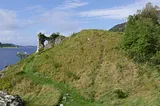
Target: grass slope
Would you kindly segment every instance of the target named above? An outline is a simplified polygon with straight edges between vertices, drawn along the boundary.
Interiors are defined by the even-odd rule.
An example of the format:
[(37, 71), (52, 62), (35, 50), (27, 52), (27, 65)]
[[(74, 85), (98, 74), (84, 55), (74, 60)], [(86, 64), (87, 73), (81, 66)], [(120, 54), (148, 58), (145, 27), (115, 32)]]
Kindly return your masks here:
[(137, 64), (132, 62), (132, 60), (123, 55), (120, 50), (119, 45), (122, 34), (123, 33), (109, 32), (101, 30), (84, 30), (75, 34), (63, 41), (60, 45), (37, 54), (34, 54), (23, 60), (15, 65), (9, 67), (2, 72), (6, 74), (0, 81), (0, 90), (6, 91), (12, 94), (17, 94), (21, 96), (25, 101), (27, 106), (57, 106), (62, 103), (66, 106), (158, 106), (160, 103), (160, 90), (159, 71), (157, 67), (146, 65), (148, 64)]

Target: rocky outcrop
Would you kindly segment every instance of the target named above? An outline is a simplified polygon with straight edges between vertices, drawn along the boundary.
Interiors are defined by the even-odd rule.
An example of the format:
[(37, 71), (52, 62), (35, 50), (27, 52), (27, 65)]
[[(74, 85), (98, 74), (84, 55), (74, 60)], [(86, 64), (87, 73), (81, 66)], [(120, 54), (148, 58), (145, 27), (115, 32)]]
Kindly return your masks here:
[(24, 102), (23, 101), (18, 95), (16, 96), (9, 95), (8, 93), (0, 91), (0, 106), (24, 106)]

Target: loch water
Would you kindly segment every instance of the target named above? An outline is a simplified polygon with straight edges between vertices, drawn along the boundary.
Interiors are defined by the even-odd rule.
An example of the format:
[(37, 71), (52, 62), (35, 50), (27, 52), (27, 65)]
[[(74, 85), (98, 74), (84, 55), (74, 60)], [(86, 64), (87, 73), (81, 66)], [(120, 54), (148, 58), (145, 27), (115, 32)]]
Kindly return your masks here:
[(36, 51), (36, 47), (21, 47), (17, 48), (0, 48), (0, 70), (3, 70), (5, 66), (12, 65), (10, 64), (14, 64), (19, 61), (21, 60), (19, 59), (21, 58), (17, 57), (17, 52), (23, 52), (21, 53), (27, 52), (27, 54), (31, 54), (35, 52)]

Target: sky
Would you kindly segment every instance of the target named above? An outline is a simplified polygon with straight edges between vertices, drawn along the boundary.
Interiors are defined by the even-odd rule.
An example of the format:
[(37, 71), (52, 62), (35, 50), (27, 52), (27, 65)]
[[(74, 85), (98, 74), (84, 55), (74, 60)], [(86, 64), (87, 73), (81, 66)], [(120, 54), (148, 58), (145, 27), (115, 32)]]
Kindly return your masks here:
[(74, 32), (78, 32), (82, 30), (83, 29), (102, 29), (107, 30), (114, 26), (114, 25), (119, 24), (126, 21), (128, 16), (128, 15), (132, 15), (136, 13), (137, 9), (142, 9), (145, 5), (146, 3), (150, 2), (154, 5), (156, 5), (160, 6), (160, 0), (0, 0), (0, 42), (5, 43), (13, 43), (19, 45), (26, 45), (24, 46), (31, 45), (37, 45), (37, 35), (39, 32), (46, 33), (44, 34), (48, 36), (50, 35), (54, 32), (60, 32), (62, 35), (69, 36)]

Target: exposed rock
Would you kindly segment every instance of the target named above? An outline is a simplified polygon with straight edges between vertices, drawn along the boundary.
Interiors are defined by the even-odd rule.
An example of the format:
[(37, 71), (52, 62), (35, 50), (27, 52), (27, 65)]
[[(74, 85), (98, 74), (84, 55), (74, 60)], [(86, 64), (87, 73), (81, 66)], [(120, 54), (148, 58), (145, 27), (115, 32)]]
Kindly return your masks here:
[(24, 106), (23, 100), (17, 95), (18, 96), (9, 95), (8, 93), (0, 91), (0, 106)]
[(65, 106), (62, 104), (60, 104), (60, 106)]

